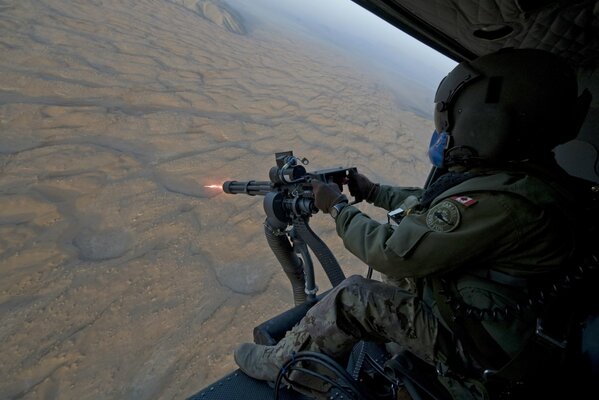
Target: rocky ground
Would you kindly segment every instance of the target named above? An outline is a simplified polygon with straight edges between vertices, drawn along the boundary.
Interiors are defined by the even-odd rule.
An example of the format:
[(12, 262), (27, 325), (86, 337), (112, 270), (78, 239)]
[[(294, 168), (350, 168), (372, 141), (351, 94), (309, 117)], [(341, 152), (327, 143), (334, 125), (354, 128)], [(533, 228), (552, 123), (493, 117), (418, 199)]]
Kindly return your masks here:
[[(266, 179), (276, 151), (290, 150), (311, 160), (310, 170), (336, 166), (355, 166), (374, 180), (407, 185), (421, 184), (428, 170), (424, 149), (432, 128), (431, 121), (402, 110), (401, 100), (347, 55), (269, 22), (260, 23), (227, 4), (199, 0), (161, 1), (147, 0), (109, 1), (26, 0), (0, 2), (0, 399), (177, 398), (188, 396), (235, 368), (231, 353), (237, 343), (251, 340), (253, 326), (292, 306), (290, 287), (262, 235), (263, 210), (260, 198), (227, 195), (204, 186), (230, 179)], [(311, 224), (336, 253), (347, 274), (365, 272), (365, 267), (342, 247), (329, 217), (318, 213)], [(322, 273), (317, 274), (322, 291), (328, 287)], [(376, 219), (385, 215), (369, 210)]]

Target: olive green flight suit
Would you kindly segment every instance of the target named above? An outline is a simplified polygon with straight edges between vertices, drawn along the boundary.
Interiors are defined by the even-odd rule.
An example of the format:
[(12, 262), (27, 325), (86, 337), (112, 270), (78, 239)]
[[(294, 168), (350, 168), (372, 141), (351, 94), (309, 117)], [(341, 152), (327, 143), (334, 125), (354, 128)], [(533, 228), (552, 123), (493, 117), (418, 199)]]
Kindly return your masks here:
[[(464, 303), (481, 308), (500, 308), (522, 302), (527, 298), (526, 289), (503, 284), (487, 275), (492, 271), (516, 279), (533, 277), (562, 267), (573, 254), (573, 241), (572, 229), (561, 211), (572, 203), (550, 185), (532, 176), (521, 173), (500, 172), (473, 177), (448, 189), (433, 200), (428, 208), (414, 207), (423, 193), (423, 189), (382, 186), (373, 204), (391, 211), (402, 204), (408, 213), (397, 226), (376, 222), (353, 206), (346, 206), (336, 219), (336, 229), (348, 250), (393, 282), (411, 279), (425, 284), (417, 290), (406, 290), (403, 284), (399, 286), (355, 276), (347, 278), (310, 309), (304, 318), (275, 346), (248, 345), (236, 352), (236, 361), (246, 373), (259, 379), (274, 380), (279, 369), (294, 352), (305, 350), (318, 351), (337, 358), (346, 356), (359, 340), (396, 343), (432, 364), (446, 361), (448, 355), (444, 351), (451, 336), (450, 325), (445, 323), (437, 307), (436, 296), (428, 283), (430, 277), (455, 273), (455, 288)], [(509, 357), (516, 355), (535, 330), (535, 316), (529, 311), (524, 311), (513, 318), (484, 320), (481, 324)], [(471, 361), (466, 348), (460, 354)], [(474, 360), (474, 365), (482, 366)]]
[[(411, 209), (397, 226), (376, 222), (353, 206), (345, 207), (337, 218), (336, 228), (347, 249), (370, 266), (396, 281), (406, 278), (419, 278), (459, 271), (455, 284), (464, 302), (479, 308), (499, 308), (525, 301), (527, 294), (524, 288), (516, 288), (496, 282), (486, 276), (489, 270), (518, 278), (526, 278), (560, 268), (572, 256), (573, 242), (571, 230), (559, 210), (569, 204), (552, 187), (535, 177), (516, 173), (501, 172), (472, 178), (447, 190), (435, 198), (428, 209)], [(430, 287), (424, 287), (424, 296), (394, 286), (354, 276), (344, 281), (311, 309), (300, 324), (310, 333), (312, 350), (318, 350), (335, 357), (345, 355), (359, 339), (398, 343), (430, 363), (445, 359), (439, 352), (437, 335), (444, 323), (437, 309), (435, 298)], [(483, 321), (483, 326), (509, 356), (517, 354), (534, 330), (535, 319), (533, 314), (524, 312), (514, 318)], [(415, 204), (413, 200), (423, 194), (422, 189), (382, 186), (373, 204), (391, 211), (402, 204)]]

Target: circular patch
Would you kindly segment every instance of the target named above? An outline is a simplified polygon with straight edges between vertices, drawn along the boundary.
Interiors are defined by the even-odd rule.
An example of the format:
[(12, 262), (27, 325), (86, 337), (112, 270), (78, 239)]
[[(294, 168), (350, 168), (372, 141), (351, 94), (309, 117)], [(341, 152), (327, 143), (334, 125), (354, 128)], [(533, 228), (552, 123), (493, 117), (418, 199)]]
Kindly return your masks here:
[(460, 222), (460, 214), (457, 206), (449, 201), (445, 200), (436, 205), (428, 211), (426, 218), (427, 226), (431, 229), (438, 232), (450, 232), (457, 228)]

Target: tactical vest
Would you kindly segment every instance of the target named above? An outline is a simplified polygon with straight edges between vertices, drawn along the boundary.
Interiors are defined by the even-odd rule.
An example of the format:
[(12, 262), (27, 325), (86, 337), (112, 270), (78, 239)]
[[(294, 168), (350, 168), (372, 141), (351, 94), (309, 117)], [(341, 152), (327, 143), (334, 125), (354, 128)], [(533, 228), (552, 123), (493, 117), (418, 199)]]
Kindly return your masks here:
[[(558, 271), (550, 274), (522, 278), (518, 276), (521, 271), (495, 270), (486, 266), (470, 266), (445, 276), (427, 279), (425, 285), (425, 298), (436, 306), (442, 319), (460, 342), (464, 350), (475, 360), (466, 367), (488, 379), (515, 381), (530, 375), (532, 365), (536, 368), (563, 362), (572, 334), (572, 327), (588, 314), (597, 311), (596, 301), (590, 299), (589, 294), (597, 283), (597, 275), (595, 271), (597, 264), (596, 245), (597, 233), (597, 185), (573, 179), (557, 178), (553, 175), (545, 175), (540, 178), (530, 174), (515, 172), (502, 172), (496, 174), (479, 176), (468, 179), (444, 191), (431, 202), (431, 207), (449, 197), (459, 194), (482, 192), (500, 192), (520, 196), (545, 210), (556, 218), (563, 218), (572, 231), (571, 236), (574, 244), (571, 260)], [(459, 297), (458, 288), (465, 285), (478, 288), (510, 301), (481, 309)], [(505, 329), (514, 329), (522, 332), (526, 343), (515, 356), (508, 355), (505, 350), (509, 343), (502, 343), (501, 331)]]

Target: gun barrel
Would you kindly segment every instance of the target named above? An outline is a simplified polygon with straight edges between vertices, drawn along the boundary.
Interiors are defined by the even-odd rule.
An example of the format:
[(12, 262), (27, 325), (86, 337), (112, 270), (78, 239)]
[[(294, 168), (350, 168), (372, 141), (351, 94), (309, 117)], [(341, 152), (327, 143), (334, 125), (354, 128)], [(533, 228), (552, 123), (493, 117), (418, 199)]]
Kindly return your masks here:
[(225, 181), (222, 187), (224, 192), (230, 194), (237, 194), (241, 193), (253, 196), (258, 195), (264, 195), (267, 193), (272, 191), (273, 187), (272, 182), (268, 181), (257, 181), (252, 180), (248, 181)]

